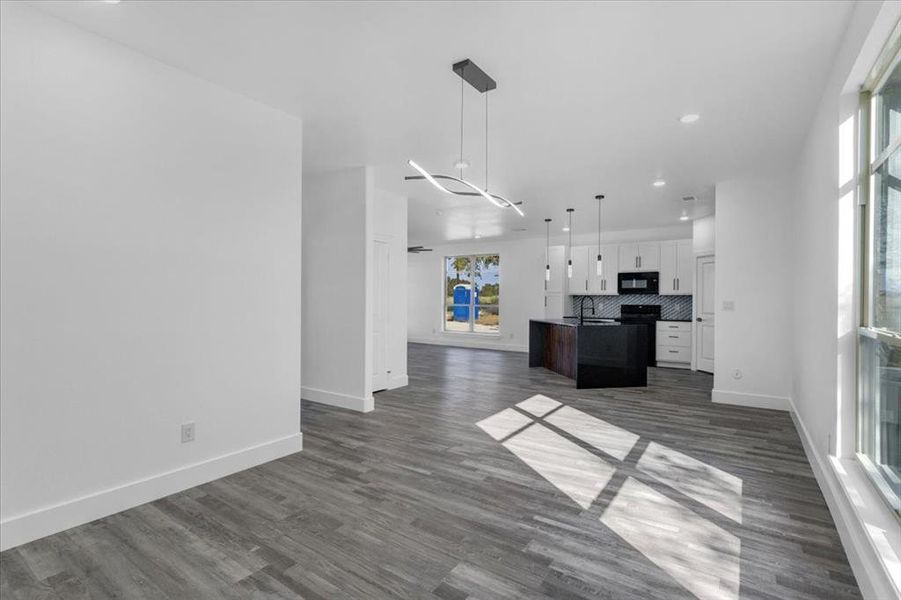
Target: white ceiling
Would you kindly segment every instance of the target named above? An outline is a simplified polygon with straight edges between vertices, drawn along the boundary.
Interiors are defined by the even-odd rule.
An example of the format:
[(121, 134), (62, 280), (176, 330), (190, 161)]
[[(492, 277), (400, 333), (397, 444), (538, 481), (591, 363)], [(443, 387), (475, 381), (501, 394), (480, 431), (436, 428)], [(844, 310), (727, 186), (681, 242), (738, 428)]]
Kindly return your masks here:
[[(561, 226), (567, 205), (575, 207), (576, 233), (596, 230), (596, 193), (606, 193), (604, 229), (621, 230), (678, 224), (683, 195), (696, 194), (701, 200), (689, 209), (692, 217), (711, 213), (714, 182), (788, 165), (801, 144), (850, 13), (852, 2), (357, 2), (192, 1), (172, 2), (125, 0), (117, 6), (99, 2), (41, 2), (41, 9), (175, 66), (303, 118), (305, 173), (366, 164), (376, 166), (377, 185), (410, 196), (410, 243), (435, 243), (481, 236), (543, 236), (545, 216)], [(526, 219), (477, 199), (461, 200), (438, 193), (426, 182), (403, 183), (408, 157), (434, 172), (450, 174), (459, 149), (460, 81), (449, 66), (468, 56), (499, 82), (491, 94), (491, 190), (523, 203)], [(466, 157), (473, 163), (466, 176), (483, 183), (483, 97), (467, 86)], [(700, 112), (702, 119), (690, 127), (677, 121), (685, 112)], [(668, 181), (663, 189), (650, 186), (657, 177)]]

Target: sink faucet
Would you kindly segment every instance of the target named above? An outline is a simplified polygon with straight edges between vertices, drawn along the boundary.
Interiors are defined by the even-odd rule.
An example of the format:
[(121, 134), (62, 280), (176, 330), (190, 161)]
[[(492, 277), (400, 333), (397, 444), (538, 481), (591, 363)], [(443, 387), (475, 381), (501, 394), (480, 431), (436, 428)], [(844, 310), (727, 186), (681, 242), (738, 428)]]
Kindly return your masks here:
[(595, 316), (595, 309), (594, 300), (592, 296), (580, 296), (580, 325), (584, 324), (584, 300), (589, 299), (591, 303), (591, 314)]

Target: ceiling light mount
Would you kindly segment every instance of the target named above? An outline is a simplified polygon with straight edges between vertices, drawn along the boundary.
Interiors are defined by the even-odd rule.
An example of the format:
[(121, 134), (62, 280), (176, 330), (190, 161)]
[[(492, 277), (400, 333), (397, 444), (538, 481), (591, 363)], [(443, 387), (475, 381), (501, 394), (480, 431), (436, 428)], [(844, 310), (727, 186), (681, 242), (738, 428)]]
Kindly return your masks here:
[(695, 113), (690, 113), (680, 116), (679, 121), (684, 124), (691, 124), (696, 122), (700, 119), (700, 115)]

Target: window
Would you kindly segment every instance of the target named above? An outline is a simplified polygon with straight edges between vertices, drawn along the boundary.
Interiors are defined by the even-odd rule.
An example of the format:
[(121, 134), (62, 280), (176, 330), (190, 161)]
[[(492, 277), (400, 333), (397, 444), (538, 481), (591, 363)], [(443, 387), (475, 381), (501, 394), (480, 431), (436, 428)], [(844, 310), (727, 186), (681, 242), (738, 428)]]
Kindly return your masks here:
[(499, 278), (499, 254), (483, 255), (449, 256), (445, 258), (445, 331), (449, 332), (499, 334), (499, 309), (500, 285)]
[(869, 172), (862, 189), (866, 203), (861, 224), (862, 236), (861, 316), (858, 339), (858, 456), (869, 476), (897, 514), (901, 516), (901, 71), (900, 54), (896, 48), (894, 55), (874, 78), (876, 82), (863, 96), (864, 118), (868, 115), (869, 123), (862, 122), (862, 150), (866, 155)]

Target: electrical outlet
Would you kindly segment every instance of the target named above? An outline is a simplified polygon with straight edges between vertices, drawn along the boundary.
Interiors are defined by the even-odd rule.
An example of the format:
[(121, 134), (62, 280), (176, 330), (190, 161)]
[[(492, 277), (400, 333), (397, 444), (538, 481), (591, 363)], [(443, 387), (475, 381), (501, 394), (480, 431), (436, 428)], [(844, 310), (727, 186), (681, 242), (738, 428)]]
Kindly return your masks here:
[(724, 300), (722, 303), (722, 307), (723, 311), (734, 311), (735, 307), (735, 305), (734, 301), (730, 300)]
[(181, 442), (184, 443), (193, 442), (195, 438), (195, 426), (194, 422), (190, 422), (181, 425)]

